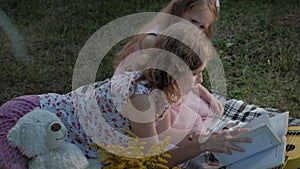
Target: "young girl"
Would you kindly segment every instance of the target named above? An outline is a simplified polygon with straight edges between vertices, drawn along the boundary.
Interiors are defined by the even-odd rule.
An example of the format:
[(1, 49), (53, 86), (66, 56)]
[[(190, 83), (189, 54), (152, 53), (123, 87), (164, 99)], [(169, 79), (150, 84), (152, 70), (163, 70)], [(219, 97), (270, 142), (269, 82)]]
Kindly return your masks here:
[[(218, 17), (219, 1), (217, 0), (173, 0), (159, 13), (163, 13), (161, 15), (159, 14), (149, 23), (143, 28), (142, 28), (141, 32), (148, 32), (145, 34), (136, 35), (130, 42), (128, 42), (125, 46), (119, 53), (117, 59), (115, 60), (116, 64), (115, 66), (118, 66), (118, 64), (134, 52), (138, 50), (148, 48), (153, 46), (155, 42), (157, 35), (158, 34), (165, 29), (175, 22), (178, 22), (178, 19), (174, 19), (171, 15), (183, 18), (193, 24), (205, 33), (210, 40), (213, 36), (212, 30), (215, 23)], [(168, 15), (162, 15), (164, 14), (170, 14)]]
[[(120, 131), (121, 128), (131, 131), (139, 137), (146, 139), (149, 145), (153, 145), (166, 135), (171, 136), (171, 144), (182, 142), (186, 144), (176, 144), (178, 146), (167, 151), (173, 157), (168, 160), (168, 166), (175, 166), (200, 154), (206, 151), (229, 153), (233, 151), (244, 151), (244, 149), (233, 144), (236, 142), (252, 142), (248, 138), (238, 138), (237, 135), (247, 131), (246, 128), (224, 133), (213, 133), (204, 143), (199, 143), (200, 134), (189, 135), (187, 131), (178, 130), (171, 127), (169, 106), (180, 101), (183, 96), (190, 91), (194, 84), (195, 78), (192, 74), (199, 74), (203, 71), (211, 53), (205, 40), (194, 27), (185, 23), (178, 23), (171, 26), (161, 33), (165, 35), (158, 35), (157, 40), (154, 46), (157, 50), (150, 52), (153, 62), (148, 62), (148, 69), (137, 72), (125, 72), (115, 75), (111, 78), (104, 81), (91, 85), (92, 90), (76, 90), (64, 95), (52, 93), (39, 95), (23, 96), (7, 102), (0, 109), (0, 147), (2, 151), (0, 153), (0, 166), (5, 169), (10, 168), (18, 169), (22, 168), (26, 168), (27, 159), (23, 157), (17, 149), (10, 146), (6, 138), (7, 133), (11, 127), (13, 127), (17, 120), (36, 107), (53, 112), (59, 117), (68, 129), (67, 142), (73, 143), (81, 149), (88, 158), (97, 158), (97, 151), (94, 149), (90, 149), (85, 146), (94, 142), (101, 141), (105, 143), (117, 143), (113, 140), (123, 141), (122, 136), (118, 137), (113, 131)], [(104, 124), (109, 124), (108, 127)]]
[[(160, 12), (163, 14), (158, 14), (153, 20), (153, 21), (146, 25), (140, 32), (147, 32), (142, 34), (137, 35), (120, 51), (118, 56), (115, 61), (115, 67), (122, 61), (119, 67), (125, 67), (129, 70), (133, 71), (136, 70), (141, 70), (145, 64), (149, 59), (148, 57), (140, 58), (128, 57), (133, 53), (140, 50), (153, 47), (159, 33), (181, 19), (174, 17), (174, 15), (183, 19), (191, 23), (201, 30), (211, 40), (213, 36), (212, 29), (218, 17), (219, 5), (219, 0), (172, 0), (167, 6), (167, 7)], [(202, 124), (201, 119), (205, 120), (210, 112), (211, 111), (222, 115), (224, 109), (222, 103), (212, 96), (210, 92), (205, 87), (201, 85), (202, 81), (202, 75), (199, 73), (197, 80), (198, 84), (196, 88), (189, 94), (184, 103), (186, 108), (190, 108), (190, 110), (198, 114), (197, 119), (194, 125), (194, 130), (197, 130), (198, 122)], [(178, 128), (180, 129), (187, 128), (187, 120), (183, 120), (184, 117), (189, 117), (183, 115), (180, 117), (178, 105), (174, 105), (171, 110), (172, 118), (172, 124), (174, 128)], [(200, 104), (202, 108), (198, 108)]]

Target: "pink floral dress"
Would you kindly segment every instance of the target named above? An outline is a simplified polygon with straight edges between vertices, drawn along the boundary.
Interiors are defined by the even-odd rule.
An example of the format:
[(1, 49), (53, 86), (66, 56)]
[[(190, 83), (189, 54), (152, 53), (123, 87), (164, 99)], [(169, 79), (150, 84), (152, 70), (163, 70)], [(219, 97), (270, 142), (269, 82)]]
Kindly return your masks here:
[(98, 155), (96, 149), (87, 148), (87, 145), (100, 142), (106, 144), (126, 144), (127, 138), (121, 133), (120, 129), (130, 130), (131, 128), (129, 120), (121, 114), (123, 106), (129, 102), (129, 98), (133, 95), (150, 94), (150, 90), (145, 87), (146, 82), (142, 81), (134, 85), (133, 82), (139, 77), (140, 73), (138, 72), (127, 72), (122, 74), (114, 76), (110, 79), (90, 85), (87, 91), (84, 91), (83, 87), (69, 93), (65, 95), (61, 95), (53, 93), (39, 95), (40, 107), (56, 114), (62, 121), (68, 129), (68, 135), (67, 142), (74, 144), (78, 147), (85, 153), (87, 157), (94, 158)]

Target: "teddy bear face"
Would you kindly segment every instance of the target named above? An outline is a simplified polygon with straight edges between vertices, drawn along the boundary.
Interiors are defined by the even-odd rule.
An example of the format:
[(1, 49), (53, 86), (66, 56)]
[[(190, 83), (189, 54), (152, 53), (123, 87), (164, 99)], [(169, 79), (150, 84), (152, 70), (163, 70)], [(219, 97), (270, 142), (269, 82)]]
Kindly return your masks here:
[(45, 110), (42, 110), (37, 108), (30, 112), (26, 114), (26, 115), (19, 119), (15, 126), (10, 130), (7, 137), (9, 142), (14, 146), (19, 148), (23, 154), (30, 158), (30, 157), (34, 157), (44, 153), (47, 153), (52, 150), (60, 147), (64, 143), (67, 136), (67, 131), (64, 125), (62, 124), (60, 119), (54, 114)]
[(64, 143), (67, 136), (67, 131), (64, 125), (59, 121), (55, 121), (51, 123), (50, 123), (47, 128), (45, 140), (45, 144), (48, 149), (48, 150), (52, 150), (58, 148)]

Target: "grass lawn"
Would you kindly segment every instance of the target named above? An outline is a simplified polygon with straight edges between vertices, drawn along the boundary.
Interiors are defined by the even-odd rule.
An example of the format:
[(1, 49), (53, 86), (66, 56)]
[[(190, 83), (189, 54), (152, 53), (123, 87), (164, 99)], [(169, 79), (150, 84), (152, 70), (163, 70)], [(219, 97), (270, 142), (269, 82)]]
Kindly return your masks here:
[[(68, 1), (62, 0), (51, 1), (41, 0), (0, 0), (0, 8), (12, 22), (22, 36), (24, 40), (28, 54), (32, 58), (31, 65), (27, 68), (15, 55), (12, 42), (4, 32), (0, 30), (0, 105), (14, 97), (27, 94), (37, 94), (49, 92), (64, 93), (69, 92), (72, 88), (72, 81), (73, 69), (80, 50), (88, 39), (102, 26), (120, 17), (138, 12), (158, 12), (169, 0), (97, 0), (72, 0)], [(272, 107), (284, 111), (290, 111), (291, 115), (300, 118), (300, 91), (299, 87), (300, 81), (300, 44), (300, 0), (222, 0), (220, 18), (215, 30), (214, 44), (221, 57), (227, 81), (227, 94), (229, 98), (241, 99), (249, 103), (265, 107)], [(114, 54), (119, 48), (114, 48), (105, 57), (98, 71), (96, 80), (102, 80), (112, 75), (113, 71), (111, 64)], [(209, 87), (209, 80), (204, 82)]]

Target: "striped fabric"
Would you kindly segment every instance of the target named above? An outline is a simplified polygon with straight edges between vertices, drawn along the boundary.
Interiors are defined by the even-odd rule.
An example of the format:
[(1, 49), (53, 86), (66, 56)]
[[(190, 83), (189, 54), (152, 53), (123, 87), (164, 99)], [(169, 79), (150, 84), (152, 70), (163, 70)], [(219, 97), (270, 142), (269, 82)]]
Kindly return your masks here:
[[(249, 104), (243, 101), (234, 99), (229, 99), (222, 95), (217, 93), (213, 93), (214, 98), (215, 97), (223, 103), (224, 107), (224, 115), (223, 119), (230, 120), (239, 120), (243, 122), (248, 122), (254, 118), (257, 117), (263, 113), (268, 113), (270, 117), (282, 112), (277, 109), (266, 107), (265, 108)], [(289, 116), (289, 126), (300, 126), (300, 119), (293, 117)]]

